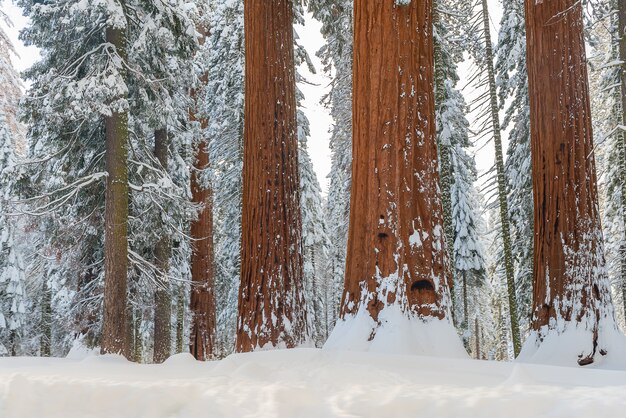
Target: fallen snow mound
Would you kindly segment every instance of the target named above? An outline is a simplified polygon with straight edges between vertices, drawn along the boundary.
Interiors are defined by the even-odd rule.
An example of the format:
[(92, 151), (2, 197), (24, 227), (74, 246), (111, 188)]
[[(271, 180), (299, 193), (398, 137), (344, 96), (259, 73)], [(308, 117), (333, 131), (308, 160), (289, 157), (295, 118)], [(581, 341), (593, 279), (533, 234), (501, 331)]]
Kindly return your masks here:
[(90, 355), (68, 359), (0, 358), (0, 418), (150, 417), (389, 417), (567, 417), (623, 417), (626, 410), (626, 372), (515, 363), (502, 363), (471, 360), (311, 349), (296, 349), (234, 355), (218, 362), (200, 363), (185, 355), (175, 356), (162, 365), (138, 365), (127, 362), (119, 357)]

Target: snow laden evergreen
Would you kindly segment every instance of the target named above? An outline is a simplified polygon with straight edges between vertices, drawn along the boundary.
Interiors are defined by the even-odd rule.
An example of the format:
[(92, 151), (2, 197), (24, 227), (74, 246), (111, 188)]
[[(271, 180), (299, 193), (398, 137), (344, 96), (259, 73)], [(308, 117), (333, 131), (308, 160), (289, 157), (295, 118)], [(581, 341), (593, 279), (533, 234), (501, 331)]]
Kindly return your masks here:
[(601, 202), (602, 224), (604, 233), (607, 268), (613, 291), (617, 317), (625, 330), (626, 328), (626, 204), (625, 191), (626, 163), (623, 118), (623, 101), (624, 89), (622, 82), (623, 61), (620, 57), (620, 42), (624, 42), (619, 37), (619, 13), (624, 13), (614, 1), (596, 3), (595, 15), (597, 24), (593, 25), (589, 32), (592, 47), (591, 60), (591, 91), (600, 92), (592, 96), (592, 108), (594, 120), (594, 127), (599, 183), (601, 190)]
[(469, 123), (466, 117), (468, 109), (463, 96), (456, 86), (459, 80), (456, 62), (462, 58), (460, 38), (453, 34), (460, 29), (459, 19), (454, 15), (438, 12), (435, 27), (435, 51), (436, 67), (435, 71), (436, 87), (442, 91), (436, 90), (437, 107), (436, 111), (442, 193), (449, 193), (443, 197), (445, 213), (445, 201), (449, 202), (449, 214), (445, 217), (449, 245), (454, 276), (455, 321), (464, 339), (466, 346), (478, 357), (476, 345), (470, 346), (469, 341), (476, 332), (475, 320), (480, 318), (482, 324), (487, 316), (484, 308), (489, 304), (489, 289), (485, 284), (485, 267), (484, 252), (480, 237), (482, 221), (481, 216), (481, 199), (474, 185), (477, 175), (474, 158), (468, 153), (472, 145), (469, 139)]
[[(165, 218), (162, 228), (181, 234), (181, 218), (189, 215), (181, 201), (185, 199), (186, 191), (182, 180), (177, 183), (157, 164), (151, 146), (152, 130), (171, 124), (178, 129), (176, 121), (185, 111), (185, 102), (180, 100), (182, 80), (193, 80), (182, 64), (195, 48), (196, 34), (190, 7), (181, 1), (126, 2), (123, 9), (118, 2), (80, 1), (68, 0), (47, 4), (29, 0), (18, 2), (32, 23), (21, 35), (26, 44), (40, 47), (42, 59), (25, 73), (32, 83), (24, 107), (24, 118), (29, 126), (29, 168), (32, 212), (37, 214), (44, 234), (37, 252), (60, 255), (43, 261), (46, 266), (37, 269), (42, 275), (39, 280), (46, 281), (48, 272), (55, 270), (55, 277), (63, 277), (63, 282), (49, 285), (58, 295), (52, 295), (52, 310), (69, 309), (58, 315), (71, 318), (54, 331), (64, 336), (66, 348), (75, 335), (85, 335), (89, 344), (96, 344), (99, 337), (102, 299), (104, 182), (106, 176), (104, 164), (104, 118), (114, 111), (130, 111), (131, 136), (128, 164), (130, 168), (131, 210), (129, 245), (131, 291), (141, 276), (153, 276), (153, 264), (144, 249), (154, 235), (144, 233), (163, 211)], [(128, 60), (123, 60), (112, 45), (105, 41), (105, 28), (114, 23), (126, 28)], [(175, 160), (179, 170), (187, 165)]]
[(338, 317), (341, 294), (345, 277), (346, 255), (350, 205), (352, 146), (352, 55), (353, 38), (352, 9), (353, 2), (348, 0), (311, 0), (308, 6), (314, 17), (322, 23), (322, 33), (327, 43), (318, 53), (325, 66), (324, 71), (334, 75), (330, 92), (325, 98), (326, 104), (329, 108), (334, 122), (331, 132), (330, 146), (332, 163), (330, 177), (330, 185), (325, 209), (330, 245), (328, 267), (328, 290), (324, 291), (326, 327), (331, 331)]
[(213, 1), (208, 16), (210, 32), (206, 46), (199, 57), (205, 56), (207, 60), (208, 82), (204, 96), (205, 100), (204, 109), (209, 121), (208, 135), (211, 166), (211, 176), (204, 179), (212, 182), (214, 193), (214, 234), (217, 295), (222, 295), (217, 298), (217, 326), (218, 344), (217, 351), (222, 355), (230, 354), (234, 346), (234, 333), (237, 316), (237, 304), (240, 270), (240, 254), (243, 152), (244, 82), (244, 58), (243, 0), (234, 0), (229, 2)]
[(18, 139), (21, 132), (16, 119), (18, 102), (21, 95), (21, 83), (12, 62), (15, 50), (5, 31), (5, 27), (12, 25), (6, 15), (0, 11), (0, 356), (25, 354), (22, 342), (27, 326), (27, 307), (25, 266), (19, 237), (26, 235), (19, 230), (20, 226), (17, 216), (10, 216), (16, 212), (16, 207), (13, 203), (17, 200), (18, 184), (20, 173), (18, 165)]
[(533, 241), (533, 218), (532, 175), (530, 141), (530, 122), (527, 73), (526, 68), (526, 39), (524, 15), (524, 4), (522, 0), (503, 1), (503, 13), (496, 52), (497, 57), (495, 66), (500, 105), (506, 108), (501, 128), (508, 133), (509, 142), (505, 167), (508, 183), (508, 196), (511, 231), (512, 251), (515, 263), (515, 275), (516, 291), (519, 313), (520, 328), (524, 334), (528, 329), (532, 303)]

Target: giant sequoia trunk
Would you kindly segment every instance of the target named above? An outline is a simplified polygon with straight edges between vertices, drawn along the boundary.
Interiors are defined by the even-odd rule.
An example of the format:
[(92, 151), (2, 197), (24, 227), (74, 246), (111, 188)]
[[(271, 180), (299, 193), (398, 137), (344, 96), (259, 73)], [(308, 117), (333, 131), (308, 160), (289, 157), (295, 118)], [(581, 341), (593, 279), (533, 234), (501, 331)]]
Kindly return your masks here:
[[(160, 364), (170, 356), (171, 348), (171, 292), (168, 278), (169, 262), (171, 251), (170, 240), (161, 224), (162, 235), (156, 244), (154, 251), (154, 257), (158, 271), (157, 284), (154, 296), (154, 340), (153, 361)], [(155, 131), (154, 136), (155, 144), (154, 149), (154, 153), (163, 170), (167, 172), (168, 162), (168, 134), (167, 129), (163, 128)]]
[(296, 117), (295, 74), (293, 43), (293, 0), (262, 1), (258, 0), (246, 0), (244, 8), (246, 65), (245, 70), (245, 109), (241, 276), (236, 346), (238, 353), (265, 347), (295, 347), (307, 340), (306, 311), (303, 298), (303, 267)]
[[(104, 265), (105, 269), (104, 288), (104, 311), (101, 349), (102, 353), (113, 353), (129, 356), (127, 309), (128, 231), (129, 192), (128, 187), (128, 170), (127, 162), (129, 137), (127, 112), (114, 111), (111, 116), (105, 117), (105, 141), (106, 145), (105, 160), (106, 170), (108, 174), (106, 182), (105, 203), (105, 246)], [(127, 57), (125, 28), (107, 27), (106, 32), (106, 41), (112, 44), (121, 58), (126, 61)]]
[[(209, 158), (206, 141), (202, 141), (197, 148), (196, 161), (192, 175), (191, 183), (192, 201), (202, 207), (197, 220), (191, 224), (192, 249), (191, 266), (192, 281), (191, 300), (192, 323), (190, 341), (190, 351), (196, 359), (204, 361), (213, 357), (215, 349), (216, 327), (216, 313), (214, 275), (213, 222), (212, 189), (199, 178), (202, 171), (208, 168)], [(204, 118), (200, 123), (204, 133), (207, 127), (207, 122)]]
[(598, 206), (596, 181), (581, 4), (575, 0), (526, 0), (527, 34), (527, 55), (531, 117), (531, 137), (535, 218), (533, 310), (532, 327), (534, 332), (524, 348), (524, 356), (533, 357), (537, 361), (563, 362), (589, 364), (607, 353), (621, 357), (624, 353), (612, 352), (610, 344), (617, 344), (614, 316), (605, 264)]
[[(208, 127), (208, 121), (205, 117), (198, 121), (196, 113), (198, 107), (197, 100), (197, 91), (193, 90), (191, 94), (194, 101), (194, 106), (189, 115), (191, 122), (199, 122), (202, 135), (196, 149), (196, 158), (191, 178), (192, 201), (201, 207), (198, 219), (191, 223), (192, 250), (191, 263), (192, 284), (191, 288), (190, 307), (192, 318), (190, 341), (190, 352), (198, 360), (205, 361), (214, 357), (216, 349), (216, 311), (215, 288), (213, 228), (213, 197), (211, 185), (201, 179), (201, 173), (209, 168), (208, 140), (203, 137)], [(202, 36), (200, 40), (201, 46), (205, 41), (209, 31), (201, 25), (198, 29)], [(180, 310), (177, 314), (178, 329), (182, 330), (184, 315)], [(203, 74), (200, 78), (200, 86), (206, 86), (208, 79), (208, 74)], [(177, 346), (181, 344), (182, 334), (179, 330), (177, 334)]]
[[(432, 5), (430, 0), (415, 0), (402, 4), (394, 0), (356, 0), (354, 5), (353, 122), (353, 149), (351, 206), (345, 285), (339, 322), (327, 343), (326, 347), (397, 351), (415, 353), (436, 352), (445, 354), (464, 355), (464, 350), (449, 320), (451, 274), (447, 258), (442, 206), (438, 174), (433, 70)], [(430, 334), (436, 328), (437, 336)]]

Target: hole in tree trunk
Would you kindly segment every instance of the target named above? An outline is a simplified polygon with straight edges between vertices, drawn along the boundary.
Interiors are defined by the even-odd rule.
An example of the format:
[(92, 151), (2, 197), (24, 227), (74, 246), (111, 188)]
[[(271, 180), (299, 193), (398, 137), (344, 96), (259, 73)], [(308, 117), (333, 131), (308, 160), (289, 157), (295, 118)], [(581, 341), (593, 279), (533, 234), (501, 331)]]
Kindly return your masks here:
[(413, 291), (418, 290), (427, 290), (434, 291), (434, 288), (432, 284), (427, 280), (421, 280), (414, 282), (411, 287), (412, 292)]
[(388, 234), (386, 233), (379, 233), (378, 236), (379, 239), (384, 239), (388, 237)]

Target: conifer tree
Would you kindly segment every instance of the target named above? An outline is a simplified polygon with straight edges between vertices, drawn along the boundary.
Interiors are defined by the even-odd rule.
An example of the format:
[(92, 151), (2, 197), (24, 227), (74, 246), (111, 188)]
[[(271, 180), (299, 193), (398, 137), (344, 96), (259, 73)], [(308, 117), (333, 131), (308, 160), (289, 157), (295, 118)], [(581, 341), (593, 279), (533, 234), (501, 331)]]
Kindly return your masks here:
[[(236, 349), (240, 353), (264, 347), (296, 347), (307, 340), (306, 308), (303, 296), (303, 265), (297, 130), (296, 80), (295, 75), (293, 20), (293, 1), (281, 0), (269, 3), (245, 0), (244, 5), (245, 34), (246, 38), (245, 91), (244, 167), (243, 186), (241, 273)], [(276, 121), (267, 125), (267, 120)]]
[[(392, 328), (405, 325), (410, 327), (394, 349), (414, 352), (420, 348), (418, 329), (429, 326), (433, 321), (444, 320), (450, 332), (450, 340), (437, 345), (437, 349), (458, 354), (462, 349), (451, 324), (447, 323), (450, 317), (450, 271), (446, 255), (441, 200), (438, 187), (437, 156), (433, 84), (432, 3), (386, 0), (381, 2), (355, 1), (353, 126), (354, 130), (351, 203), (347, 269), (341, 311), (341, 319), (326, 345), (332, 347), (358, 347), (375, 349), (378, 341), (386, 341)], [(372, 44), (381, 46), (385, 42), (385, 47), (371, 48)]]
[[(541, 361), (554, 361), (561, 358), (583, 365), (594, 363), (607, 355), (617, 359), (624, 348), (624, 336), (618, 336), (605, 263), (602, 233), (600, 224), (585, 50), (582, 5), (572, 0), (558, 0), (540, 3), (528, 0), (526, 4), (528, 62), (535, 219), (533, 311), (532, 328), (533, 332), (525, 347), (525, 355)], [(543, 353), (542, 348), (555, 339), (560, 342), (558, 352)]]

